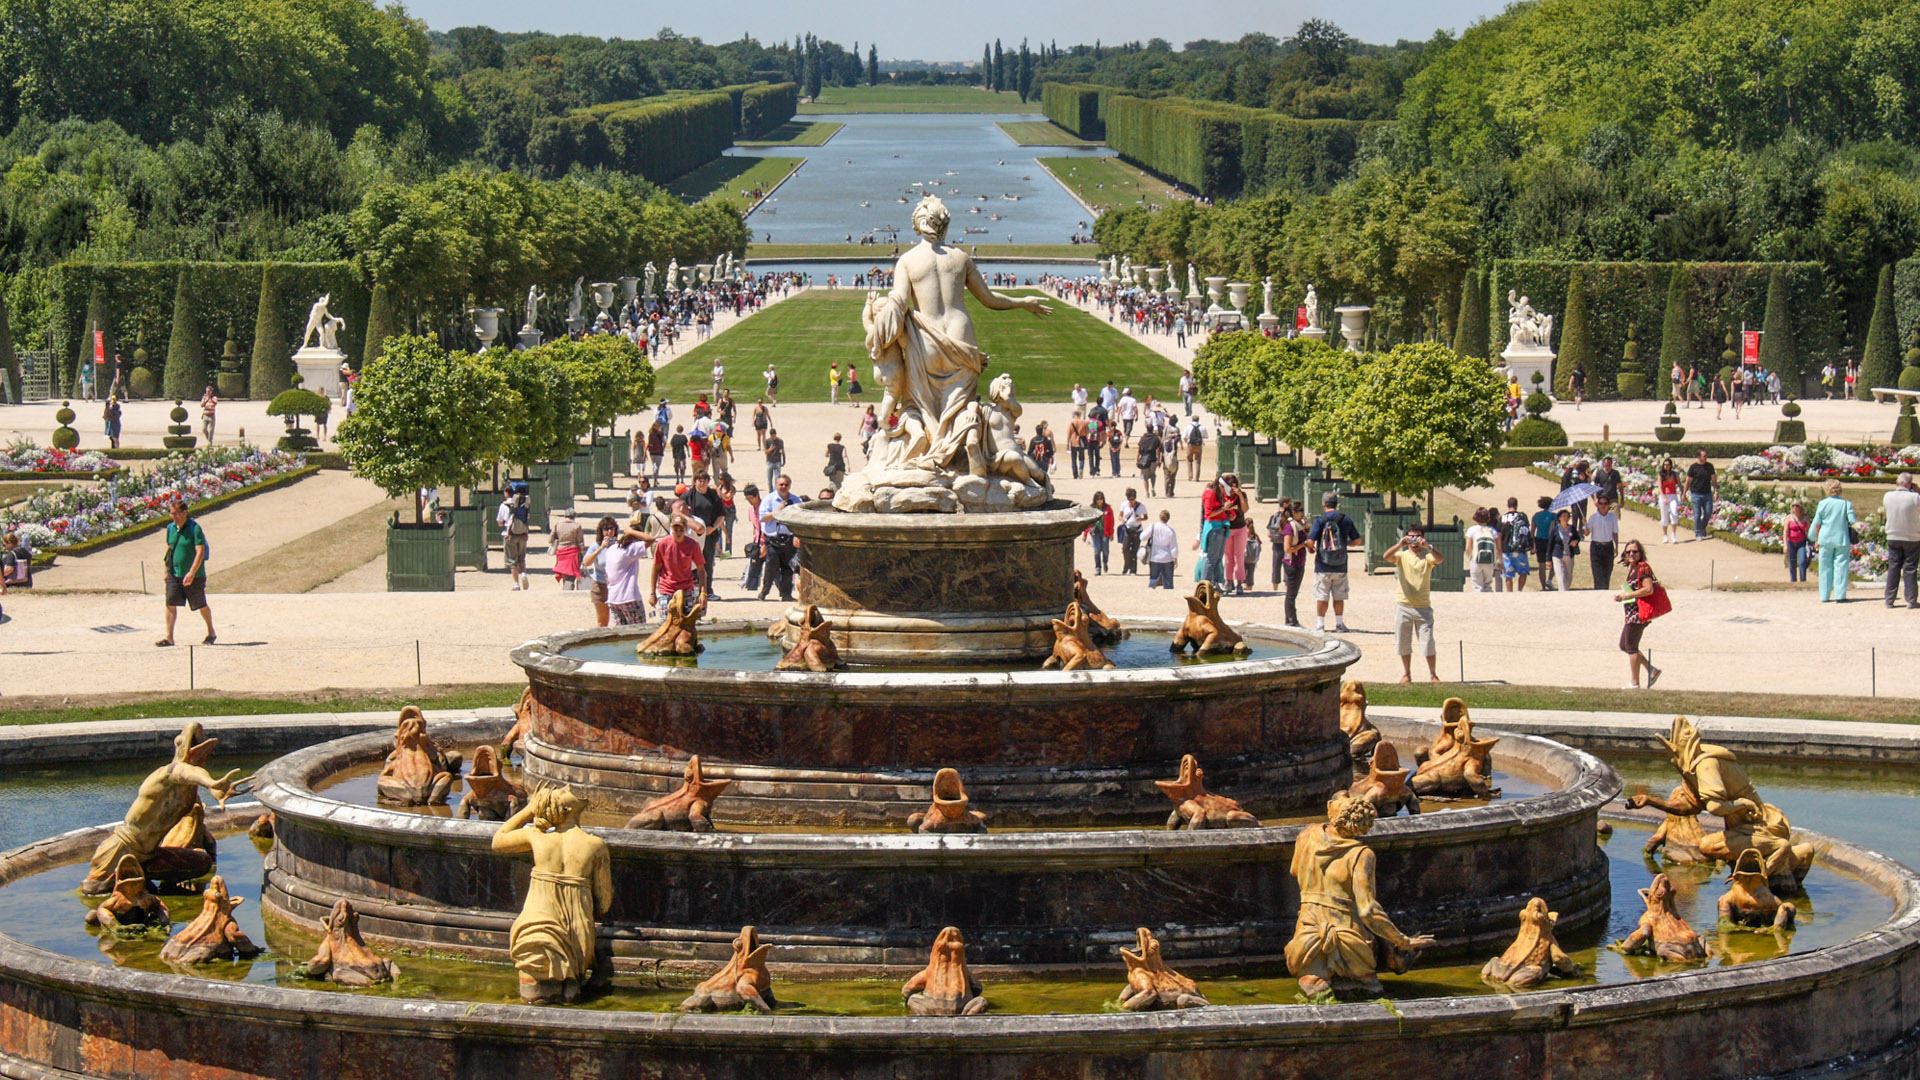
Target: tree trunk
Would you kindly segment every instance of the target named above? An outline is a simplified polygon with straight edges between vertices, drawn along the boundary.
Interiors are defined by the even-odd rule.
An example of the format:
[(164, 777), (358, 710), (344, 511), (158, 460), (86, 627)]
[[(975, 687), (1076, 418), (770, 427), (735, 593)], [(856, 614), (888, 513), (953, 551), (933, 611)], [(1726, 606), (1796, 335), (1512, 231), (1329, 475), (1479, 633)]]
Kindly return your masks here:
[(1427, 490), (1426, 523), (1429, 528), (1434, 527), (1434, 500), (1433, 495), (1434, 489), (1431, 487)]

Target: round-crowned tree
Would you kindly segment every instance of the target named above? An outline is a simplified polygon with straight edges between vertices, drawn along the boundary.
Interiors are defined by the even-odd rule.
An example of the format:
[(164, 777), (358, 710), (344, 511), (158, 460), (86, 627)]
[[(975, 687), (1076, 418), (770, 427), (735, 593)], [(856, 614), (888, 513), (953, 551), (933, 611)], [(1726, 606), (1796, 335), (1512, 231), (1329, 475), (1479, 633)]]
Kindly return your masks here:
[[(380, 356), (362, 368), (356, 394), (356, 411), (339, 426), (337, 440), (352, 471), (374, 482), (391, 497), (410, 496), (421, 488), (442, 486), (471, 486), (488, 471), (501, 452), (508, 431), (518, 423), (518, 402), (502, 373), (470, 354), (451, 354), (429, 338), (413, 336), (389, 338)], [(416, 499), (415, 522), (421, 521)]]

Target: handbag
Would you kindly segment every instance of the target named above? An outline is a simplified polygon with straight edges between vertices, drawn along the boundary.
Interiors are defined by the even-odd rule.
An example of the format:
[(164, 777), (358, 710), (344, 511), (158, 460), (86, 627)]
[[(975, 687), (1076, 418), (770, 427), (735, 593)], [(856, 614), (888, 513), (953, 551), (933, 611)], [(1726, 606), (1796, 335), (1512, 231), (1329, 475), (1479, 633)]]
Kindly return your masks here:
[(756, 541), (745, 544), (744, 555), (748, 560), (757, 560), (763, 558), (763, 552), (760, 544)]
[(1663, 585), (1656, 581), (1650, 594), (1645, 597), (1638, 598), (1638, 613), (1641, 623), (1648, 623), (1672, 610), (1670, 599)]

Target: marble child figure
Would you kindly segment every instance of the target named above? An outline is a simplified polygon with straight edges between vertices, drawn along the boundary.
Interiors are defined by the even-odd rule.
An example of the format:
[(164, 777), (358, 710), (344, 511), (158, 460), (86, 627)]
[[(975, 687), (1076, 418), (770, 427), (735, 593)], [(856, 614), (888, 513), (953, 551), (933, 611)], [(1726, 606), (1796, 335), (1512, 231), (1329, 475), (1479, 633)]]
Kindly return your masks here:
[(535, 1003), (576, 1000), (591, 976), (603, 980), (612, 976), (610, 957), (599, 954), (595, 921), (609, 910), (612, 898), (610, 859), (606, 842), (578, 827), (587, 801), (565, 787), (544, 787), (533, 792), (527, 806), (502, 823), (492, 840), (492, 850), (501, 854), (531, 854), (534, 863), (524, 906), (510, 928), (509, 950), (518, 972), (520, 998)]

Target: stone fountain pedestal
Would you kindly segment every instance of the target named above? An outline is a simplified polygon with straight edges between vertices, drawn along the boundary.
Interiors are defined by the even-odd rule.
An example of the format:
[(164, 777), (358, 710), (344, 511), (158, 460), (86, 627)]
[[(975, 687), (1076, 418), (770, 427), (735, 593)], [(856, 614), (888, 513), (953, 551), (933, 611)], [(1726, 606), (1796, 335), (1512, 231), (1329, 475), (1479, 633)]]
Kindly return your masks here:
[(1510, 345), (1501, 354), (1506, 373), (1518, 376), (1524, 394), (1537, 389), (1532, 380), (1534, 372), (1541, 372), (1544, 377), (1539, 387), (1551, 395), (1556, 355), (1551, 349), (1537, 346)]
[(340, 367), (348, 359), (342, 351), (317, 346), (307, 346), (292, 354), (292, 361), (301, 378), (301, 388), (329, 397), (338, 397), (340, 386)]
[[(786, 622), (800, 625), (806, 605), (816, 605), (833, 627), (832, 636), (842, 658), (850, 664), (944, 664), (1045, 659), (1053, 649), (1052, 623), (1073, 599), (1074, 542), (1099, 515), (1091, 508), (1057, 499), (1038, 509), (979, 515), (845, 513), (820, 500), (783, 510), (778, 517), (800, 539), (796, 602)], [(783, 633), (789, 645), (796, 631)]]

